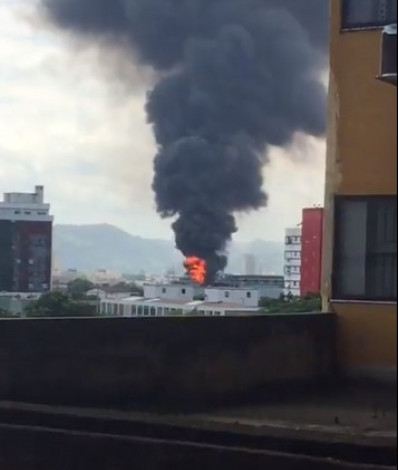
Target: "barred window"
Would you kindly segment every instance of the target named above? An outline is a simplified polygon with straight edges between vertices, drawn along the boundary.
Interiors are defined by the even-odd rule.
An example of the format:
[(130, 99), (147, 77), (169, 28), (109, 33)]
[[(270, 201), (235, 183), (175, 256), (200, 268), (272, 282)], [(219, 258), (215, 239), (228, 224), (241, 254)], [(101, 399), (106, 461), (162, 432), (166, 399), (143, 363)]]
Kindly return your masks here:
[(342, 29), (371, 28), (381, 27), (397, 22), (397, 0), (342, 0)]
[(374, 197), (342, 197), (336, 199), (336, 217), (335, 250), (333, 280), (333, 297), (337, 299), (368, 300), (395, 301), (397, 294), (397, 201), (396, 196), (376, 196)]

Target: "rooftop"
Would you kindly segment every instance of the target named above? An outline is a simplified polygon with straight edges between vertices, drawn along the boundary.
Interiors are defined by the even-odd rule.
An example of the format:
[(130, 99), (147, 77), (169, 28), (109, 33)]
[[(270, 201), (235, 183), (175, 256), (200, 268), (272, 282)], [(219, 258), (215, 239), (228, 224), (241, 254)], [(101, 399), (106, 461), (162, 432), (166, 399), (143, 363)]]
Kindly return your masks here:
[(109, 297), (103, 300), (104, 303), (121, 303), (126, 305), (141, 304), (139, 305), (146, 304), (153, 306), (161, 305), (191, 308), (217, 308), (215, 307), (226, 309), (224, 308), (239, 310), (246, 310), (254, 312), (258, 310), (258, 308), (253, 308), (247, 307), (241, 304), (229, 302), (210, 302), (198, 300), (169, 299), (137, 297), (115, 298)]

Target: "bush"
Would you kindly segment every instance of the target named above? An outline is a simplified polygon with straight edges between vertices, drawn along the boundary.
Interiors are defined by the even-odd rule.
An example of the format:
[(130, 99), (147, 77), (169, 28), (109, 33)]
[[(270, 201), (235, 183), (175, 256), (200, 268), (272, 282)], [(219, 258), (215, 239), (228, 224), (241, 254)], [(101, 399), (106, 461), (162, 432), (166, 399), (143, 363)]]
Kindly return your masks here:
[(68, 295), (58, 292), (50, 292), (28, 306), (25, 310), (26, 316), (31, 318), (46, 317), (79, 317), (96, 316), (96, 307), (94, 306), (88, 305), (83, 302), (73, 300), (73, 298)]
[(261, 299), (259, 305), (262, 312), (267, 313), (305, 313), (320, 312), (322, 309), (322, 302), (320, 294), (309, 294), (303, 297), (282, 296), (278, 299), (271, 299), (265, 298)]

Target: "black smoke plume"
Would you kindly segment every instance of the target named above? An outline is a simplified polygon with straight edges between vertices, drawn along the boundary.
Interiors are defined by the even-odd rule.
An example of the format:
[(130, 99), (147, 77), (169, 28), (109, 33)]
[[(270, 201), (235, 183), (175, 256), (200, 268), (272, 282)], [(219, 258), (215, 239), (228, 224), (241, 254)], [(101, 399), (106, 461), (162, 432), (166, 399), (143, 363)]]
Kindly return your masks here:
[(158, 211), (162, 217), (178, 216), (173, 226), (177, 246), (185, 256), (199, 256), (208, 262), (208, 282), (212, 282), (216, 273), (226, 266), (225, 247), (236, 229), (234, 212), (256, 209), (266, 204), (268, 198), (263, 190), (262, 167), (266, 162), (268, 145), (286, 146), (298, 131), (318, 137), (324, 133), (326, 93), (320, 81), (320, 73), (326, 64), (328, 0), (42, 0), (44, 12), (56, 26), (93, 41), (105, 41), (117, 47), (121, 44), (132, 54), (129, 59), (150, 65), (160, 73), (158, 83), (148, 96), (146, 110), (159, 147), (154, 162), (155, 174), (153, 184)]

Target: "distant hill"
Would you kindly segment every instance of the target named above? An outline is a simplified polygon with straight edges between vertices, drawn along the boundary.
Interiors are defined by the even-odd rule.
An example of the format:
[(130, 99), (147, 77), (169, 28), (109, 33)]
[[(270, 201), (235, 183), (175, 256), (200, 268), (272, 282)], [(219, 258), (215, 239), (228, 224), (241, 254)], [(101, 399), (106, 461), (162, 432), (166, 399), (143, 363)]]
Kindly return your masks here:
[[(163, 274), (166, 269), (173, 268), (177, 270), (181, 270), (181, 255), (170, 241), (155, 239), (148, 239), (132, 235), (114, 226), (106, 224), (98, 225), (55, 225), (54, 230), (54, 252), (58, 263), (62, 269), (72, 268), (82, 271), (92, 271), (98, 269), (106, 269), (123, 273), (136, 273), (142, 270), (147, 272)], [(258, 265), (269, 272), (282, 273), (283, 257), (283, 244), (259, 240), (249, 243), (232, 243), (230, 250), (230, 262), (227, 271), (234, 272), (241, 272), (243, 268), (243, 256), (247, 253), (254, 254), (258, 261)]]

